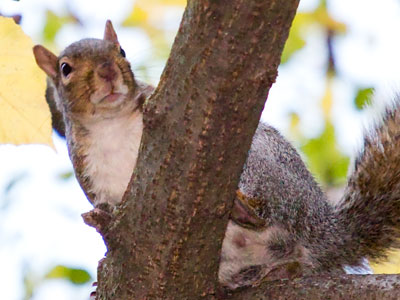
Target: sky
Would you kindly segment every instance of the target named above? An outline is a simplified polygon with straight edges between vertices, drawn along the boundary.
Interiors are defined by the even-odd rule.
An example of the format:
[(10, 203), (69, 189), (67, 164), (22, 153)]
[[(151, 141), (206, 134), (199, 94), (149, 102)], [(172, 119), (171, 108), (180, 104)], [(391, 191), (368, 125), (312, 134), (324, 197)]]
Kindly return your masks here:
[[(63, 180), (59, 176), (72, 170), (64, 141), (54, 134), (55, 151), (48, 147), (39, 145), (21, 146), (1, 145), (0, 150), (0, 279), (1, 300), (21, 300), (23, 295), (22, 273), (30, 273), (36, 280), (57, 263), (87, 269), (94, 277), (98, 260), (102, 258), (106, 250), (101, 238), (95, 231), (84, 224), (80, 215), (92, 208), (74, 178)], [(333, 112), (333, 119), (339, 130), (339, 143), (344, 151), (352, 153), (360, 137), (364, 120), (369, 118), (368, 114), (360, 114), (350, 107), (355, 93), (351, 84), (355, 82), (361, 86), (377, 86), (377, 95), (392, 95), (399, 84), (400, 54), (400, 40), (398, 33), (400, 26), (400, 0), (329, 0), (330, 10), (337, 19), (347, 24), (349, 33), (336, 39), (336, 52), (340, 77), (334, 84), (335, 102)], [(262, 119), (286, 132), (288, 127), (288, 111), (297, 112), (301, 117), (301, 126), (309, 137), (318, 134), (323, 125), (318, 106), (313, 104), (321, 99), (325, 77), (325, 58), (322, 53), (321, 33), (316, 29), (314, 34), (307, 42), (307, 46), (288, 63), (280, 69), (277, 81), (271, 90)], [(132, 0), (98, 1), (93, 0), (87, 1), (21, 0), (17, 2), (9, 0), (0, 0), (0, 13), (23, 13), (22, 28), (36, 43), (40, 43), (40, 32), (44, 24), (45, 9), (49, 8), (61, 14), (68, 5), (85, 23), (85, 27), (67, 26), (61, 31), (56, 40), (60, 49), (83, 37), (102, 37), (105, 19), (112, 19), (115, 25), (121, 23), (130, 11)], [(32, 300), (87, 300), (92, 289), (90, 284), (77, 288), (62, 280), (51, 280), (39, 286)], [(151, 45), (146, 35), (141, 30), (116, 27), (120, 41), (128, 55), (137, 64), (144, 62), (150, 64), (147, 50)], [(177, 29), (182, 11), (176, 8), (166, 20), (161, 20), (163, 26)], [(304, 11), (314, 8), (317, 2), (313, 0), (302, 0), (300, 10)], [(154, 67), (153, 83), (157, 83), (163, 64)], [(15, 179), (19, 179), (6, 193), (5, 191)], [(381, 102), (387, 102), (384, 97), (380, 96)]]

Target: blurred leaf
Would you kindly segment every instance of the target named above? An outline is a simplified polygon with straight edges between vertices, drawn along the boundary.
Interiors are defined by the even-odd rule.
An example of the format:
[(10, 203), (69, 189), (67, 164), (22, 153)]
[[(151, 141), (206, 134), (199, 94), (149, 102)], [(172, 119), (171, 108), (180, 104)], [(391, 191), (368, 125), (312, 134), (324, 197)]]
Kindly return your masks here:
[(324, 93), (322, 97), (321, 104), (324, 117), (326, 120), (330, 120), (331, 112), (333, 104), (333, 86), (332, 88), (333, 80), (333, 76), (330, 74), (328, 74), (326, 80), (326, 84)]
[(400, 273), (400, 250), (396, 250), (398, 251), (391, 251), (388, 255), (388, 260), (382, 263), (371, 263), (371, 266), (375, 274), (395, 274)]
[(72, 283), (77, 285), (84, 284), (92, 280), (91, 276), (90, 275), (86, 270), (75, 268), (73, 268), (61, 265), (58, 265), (49, 271), (45, 277), (47, 279), (64, 279), (69, 281)]
[(45, 41), (48, 42), (54, 42), (54, 40), (59, 30), (67, 23), (74, 22), (75, 18), (71, 16), (60, 16), (56, 15), (53, 11), (47, 10), (46, 17), (46, 23), (43, 30), (43, 36)]
[(299, 115), (295, 113), (291, 113), (289, 116), (290, 120), (289, 131), (293, 140), (298, 140), (302, 139), (303, 136), (301, 132), (299, 127), (300, 123), (300, 119)]
[(176, 6), (186, 6), (187, 0), (160, 0), (162, 1), (158, 1), (156, 2), (160, 2), (167, 5)]
[(22, 180), (27, 177), (28, 173), (27, 175), (26, 171), (15, 176), (9, 180), (5, 187), (4, 192), (6, 194), (10, 192), (14, 187), (14, 186)]
[(23, 300), (27, 300), (32, 299), (34, 293), (35, 287), (37, 287), (40, 283), (38, 279), (33, 273), (31, 270), (29, 270), (25, 267), (23, 271), (23, 279), (24, 293)]
[(166, 29), (162, 22), (171, 10), (172, 9), (176, 11), (177, 5), (181, 5), (182, 9), (186, 1), (175, 0), (171, 1), (147, 0), (136, 0), (131, 12), (121, 25), (126, 26), (133, 26), (138, 27), (146, 33), (152, 43), (151, 54), (154, 58), (153, 60), (159, 60), (164, 61), (167, 59), (174, 36), (174, 34), (171, 35), (170, 30)]
[(370, 104), (371, 97), (374, 91), (374, 89), (372, 88), (366, 88), (364, 89), (359, 89), (357, 92), (357, 94), (354, 101), (355, 103), (356, 108), (359, 110), (361, 110), (366, 106)]
[(51, 118), (49, 109), (44, 97), (46, 84), (45, 79), (45, 75), (36, 64), (32, 50), (33, 44), (30, 38), (24, 34), (20, 27), (12, 19), (8, 18), (0, 17), (0, 45), (7, 45), (7, 47), (0, 47), (0, 129), (0, 143), (24, 144), (33, 143), (40, 143), (52, 145), (52, 137)]
[(20, 24), (22, 19), (22, 16), (20, 14), (16, 14), (8, 15), (2, 14), (0, 11), (0, 16), (8, 17), (13, 19), (16, 24)]
[(313, 12), (313, 16), (318, 23), (323, 27), (336, 33), (340, 34), (344, 34), (347, 30), (347, 26), (343, 23), (338, 21), (331, 17), (328, 10), (325, 5), (321, 5)]
[(124, 20), (123, 25), (126, 26), (138, 26), (143, 23), (147, 22), (148, 18), (148, 11), (144, 9), (136, 2), (134, 7), (133, 7), (132, 11), (128, 17)]
[(73, 171), (69, 171), (61, 173), (58, 175), (58, 179), (59, 178), (62, 180), (66, 180), (70, 179), (74, 175)]
[(292, 25), (290, 31), (288, 39), (286, 42), (281, 59), (282, 64), (286, 62), (290, 59), (293, 54), (304, 47), (306, 43), (303, 37), (305, 36), (304, 32), (307, 28), (313, 21), (309, 13), (298, 13), (295, 17)]
[(8, 195), (13, 188), (25, 178), (29, 175), (25, 172), (17, 175), (12, 178), (6, 183), (3, 193), (4, 196), (0, 198), (0, 210), (4, 210), (7, 209), (12, 202), (12, 197), (11, 197)]
[(309, 140), (306, 144), (301, 147), (302, 151), (306, 154), (307, 158), (308, 166), (313, 174), (317, 176), (321, 182), (329, 186), (337, 185), (342, 183), (345, 181), (349, 162), (349, 158), (341, 153), (336, 146), (334, 126), (327, 120), (324, 132), (317, 138)]
[(126, 26), (137, 26), (140, 24), (142, 27), (145, 22), (148, 26), (152, 23), (153, 28), (156, 23), (160, 23), (161, 21), (168, 11), (167, 10), (168, 7), (179, 6), (185, 7), (187, 1), (181, 0), (136, 0), (131, 12), (128, 17), (124, 20), (123, 25)]
[(289, 37), (284, 47), (284, 49), (281, 58), (281, 64), (285, 63), (290, 59), (293, 54), (304, 47), (306, 43), (300, 36), (296, 31), (290, 31)]
[[(333, 101), (333, 89), (332, 85), (333, 81), (333, 74), (327, 74), (325, 91), (321, 100), (321, 106), (325, 122), (325, 128), (319, 137), (306, 141), (304, 145), (301, 148), (307, 159), (307, 164), (312, 173), (316, 176), (321, 183), (330, 187), (339, 185), (344, 183), (346, 178), (349, 161), (349, 158), (340, 152), (336, 144), (336, 139), (334, 127), (330, 120)], [(299, 119), (297, 115), (293, 114), (291, 120), (290, 132), (296, 140), (304, 138), (298, 128)]]
[(311, 12), (297, 13), (292, 24), (287, 42), (286, 42), (284, 50), (282, 55), (281, 62), (282, 64), (286, 62), (290, 59), (292, 55), (303, 48), (306, 44), (305, 37), (308, 36), (308, 32), (311, 27), (316, 26), (324, 28), (324, 29), (333, 31), (334, 33), (338, 33), (342, 34), (346, 32), (346, 26), (344, 23), (337, 21), (330, 16), (325, 4), (323, 0), (321, 3), (315, 10)]

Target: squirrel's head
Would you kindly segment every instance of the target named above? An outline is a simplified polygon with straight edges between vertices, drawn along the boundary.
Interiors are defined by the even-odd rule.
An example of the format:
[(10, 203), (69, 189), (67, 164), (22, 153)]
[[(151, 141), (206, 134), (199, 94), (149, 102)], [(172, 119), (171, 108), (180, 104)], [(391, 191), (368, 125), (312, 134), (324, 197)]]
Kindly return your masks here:
[(73, 114), (81, 116), (103, 114), (108, 111), (118, 111), (125, 107), (136, 108), (138, 104), (131, 100), (135, 92), (136, 84), (129, 63), (126, 59), (124, 50), (121, 48), (111, 22), (109, 19), (106, 23), (104, 35), (104, 39), (84, 39), (74, 43), (67, 47), (58, 57), (41, 45), (36, 45), (33, 49), (34, 54), (37, 64), (48, 76), (56, 88), (58, 93), (57, 105), (60, 110), (68, 114)]

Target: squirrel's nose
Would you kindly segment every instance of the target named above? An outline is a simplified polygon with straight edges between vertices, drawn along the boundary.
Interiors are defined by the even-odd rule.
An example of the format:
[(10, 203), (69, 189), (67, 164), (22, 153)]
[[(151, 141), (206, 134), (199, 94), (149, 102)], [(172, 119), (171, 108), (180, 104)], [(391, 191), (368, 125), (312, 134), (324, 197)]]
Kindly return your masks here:
[(116, 78), (117, 74), (113, 63), (109, 62), (106, 62), (102, 64), (98, 67), (97, 73), (99, 76), (100, 77), (107, 81), (112, 81)]

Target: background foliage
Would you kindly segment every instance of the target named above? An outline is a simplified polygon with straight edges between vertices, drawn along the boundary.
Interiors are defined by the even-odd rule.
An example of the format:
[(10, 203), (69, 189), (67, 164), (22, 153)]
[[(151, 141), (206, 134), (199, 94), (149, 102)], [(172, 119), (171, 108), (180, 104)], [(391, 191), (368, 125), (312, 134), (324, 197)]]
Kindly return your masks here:
[[(349, 59), (346, 55), (359, 55), (371, 52), (374, 47), (398, 47), (386, 44), (377, 38), (379, 31), (369, 33), (358, 28), (368, 28), (367, 24), (355, 25), (341, 8), (348, 8), (339, 0), (303, 0), (294, 22), (282, 58), (279, 77), (271, 92), (262, 118), (276, 126), (301, 149), (309, 167), (320, 183), (329, 193), (333, 202), (339, 198), (341, 188), (345, 181), (352, 151), (351, 141), (361, 134), (361, 118), (372, 115), (363, 108), (369, 101), (374, 90), (381, 87), (381, 82), (388, 79), (371, 66), (364, 73), (371, 72), (371, 76), (354, 75), (350, 70), (360, 68), (354, 57)], [(87, 299), (91, 289), (90, 283), (95, 279), (95, 266), (104, 251), (100, 238), (95, 232), (83, 226), (78, 214), (90, 208), (73, 177), (63, 141), (54, 135), (55, 144), (58, 154), (39, 146), (26, 146), (17, 148), (10, 146), (0, 146), (0, 165), (9, 163), (12, 167), (3, 167), (0, 172), (0, 186), (2, 193), (0, 200), (0, 262), (17, 249), (21, 239), (28, 239), (26, 229), (44, 216), (61, 214), (36, 231), (60, 224), (59, 218), (69, 219), (65, 228), (57, 227), (56, 231), (62, 236), (60, 240), (66, 240), (71, 255), (54, 256), (46, 253), (63, 252), (56, 247), (57, 242), (48, 244), (47, 250), (39, 249), (40, 260), (35, 252), (15, 251), (12, 280), (5, 269), (0, 270), (0, 282), (13, 282), (4, 294), (11, 299), (54, 299), (55, 290), (60, 290), (58, 299)], [(7, 0), (0, 4), (0, 13), (9, 16), (21, 13), (22, 20), (21, 26), (34, 40), (57, 52), (71, 42), (84, 37), (101, 37), (105, 19), (111, 18), (116, 26), (122, 44), (132, 62), (135, 74), (139, 79), (156, 84), (170, 49), (186, 0), (121, 0), (111, 6), (101, 1), (90, 1), (83, 3), (75, 1), (32, 1), (37, 7), (30, 9), (28, 1), (22, 0), (17, 3)], [(32, 81), (37, 76), (30, 76), (29, 81), (16, 82), (12, 85), (4, 84), (4, 75), (0, 81), (0, 137), (8, 135), (14, 138), (18, 136), (11, 121), (26, 114), (37, 117), (39, 113), (22, 110), (33, 106), (18, 97), (8, 100), (14, 105), (21, 105), (16, 117), (6, 114), (2, 105), (5, 91), (18, 90), (28, 91), (33, 101), (40, 96), (32, 96)], [(11, 226), (13, 218), (22, 209), (29, 210), (26, 200), (39, 204), (38, 195), (19, 192), (31, 184), (35, 189), (54, 197), (50, 210), (33, 204), (30, 216), (17, 219), (21, 226), (18, 230)], [(389, 263), (374, 265), (375, 272), (400, 273), (400, 255), (392, 254)], [(400, 15), (400, 2), (382, 0), (382, 10), (391, 9), (392, 14)], [(13, 69), (14, 61), (0, 51), (0, 68)], [(357, 14), (357, 2), (360, 11), (372, 3), (371, 1), (354, 1), (352, 13)], [(0, 34), (1, 49), (11, 49), (4, 34)], [(46, 169), (40, 159), (46, 162), (56, 165), (57, 169)], [(85, 230), (96, 242), (78, 236)], [(34, 247), (46, 242), (29, 240), (28, 245)], [(365, 44), (365, 39), (371, 48), (355, 47), (352, 43)], [(20, 157), (34, 158), (38, 163), (27, 162)], [(49, 120), (48, 112), (40, 108), (45, 120)], [(376, 11), (376, 18), (369, 21), (375, 23), (382, 11)], [(94, 13), (93, 6), (99, 9), (103, 8), (104, 12)], [(38, 183), (43, 177), (48, 177), (47, 183)], [(43, 167), (46, 174), (33, 171)], [(65, 203), (59, 195), (64, 191), (66, 199)], [(44, 121), (31, 121), (40, 127)], [(17, 143), (9, 138), (2, 143)], [(377, 59), (381, 65), (389, 60)], [(51, 238), (43, 232), (43, 240)], [(5, 30), (0, 22), (0, 33)], [(33, 135), (23, 133), (21, 138)], [(32, 126), (24, 124), (27, 131)], [(91, 265), (86, 264), (90, 255)]]

